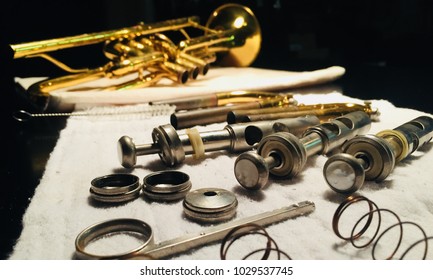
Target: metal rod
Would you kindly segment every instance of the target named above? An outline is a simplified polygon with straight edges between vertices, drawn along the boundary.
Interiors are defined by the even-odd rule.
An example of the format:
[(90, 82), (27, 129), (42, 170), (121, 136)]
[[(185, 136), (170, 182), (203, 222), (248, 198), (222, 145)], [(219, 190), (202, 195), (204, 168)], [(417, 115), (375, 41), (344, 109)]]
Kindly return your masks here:
[[(359, 134), (363, 134), (369, 130), (371, 125), (371, 120), (365, 112), (359, 111), (355, 111), (332, 120), (328, 122), (313, 126), (305, 130), (301, 139), (289, 132), (280, 132), (272, 133), (262, 138), (256, 148), (257, 155), (246, 153), (239, 155), (235, 162), (234, 171), (237, 180), (243, 188), (253, 190), (257, 190), (263, 188), (267, 184), (269, 173), (280, 178), (290, 178), (296, 176), (304, 167), (308, 157), (312, 155), (319, 154), (326, 155), (338, 147), (340, 147), (343, 143)], [(275, 166), (267, 163), (279, 160), (280, 164)]]
[(315, 210), (315, 204), (310, 201), (304, 201), (299, 203), (268, 212), (263, 213), (228, 223), (219, 225), (195, 234), (191, 234), (178, 238), (162, 242), (151, 247), (147, 247), (140, 253), (147, 257), (158, 259), (164, 258), (190, 250), (194, 248), (222, 240), (229, 231), (236, 227), (251, 223), (257, 224), (261, 226), (265, 226), (300, 216), (308, 214)]
[(169, 124), (156, 127), (152, 132), (153, 143), (147, 144), (136, 145), (131, 137), (124, 135), (118, 141), (118, 150), (120, 162), (123, 167), (130, 168), (136, 165), (138, 155), (158, 154), (163, 162), (169, 166), (174, 166), (184, 161), (186, 155), (194, 154), (200, 157), (203, 152), (208, 152), (222, 150), (226, 150), (232, 153), (244, 151), (252, 149), (264, 136), (277, 131), (286, 131), (296, 135), (300, 135), (307, 129), (319, 123), (319, 119), (314, 116), (307, 116), (293, 119), (283, 119), (271, 121), (254, 122), (242, 124), (227, 125), (221, 130), (216, 130), (212, 131), (191, 133), (179, 134), (174, 127)]

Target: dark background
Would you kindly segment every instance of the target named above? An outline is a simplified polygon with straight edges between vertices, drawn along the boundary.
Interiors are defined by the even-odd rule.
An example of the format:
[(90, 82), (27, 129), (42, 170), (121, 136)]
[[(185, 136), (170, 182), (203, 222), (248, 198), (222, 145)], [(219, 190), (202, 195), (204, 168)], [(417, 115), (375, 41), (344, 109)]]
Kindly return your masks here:
[[(351, 1), (337, 0), (323, 1), (315, 0), (293, 1), (288, 0), (234, 1), (199, 0), (175, 1), (162, 0), (106, 1), (68, 2), (43, 0), (45, 1), (11, 1), (3, 5), (1, 19), (1, 39), (11, 44), (62, 37), (131, 26), (141, 21), (150, 23), (167, 19), (196, 15), (205, 23), (212, 11), (222, 3), (233, 2), (244, 4), (253, 10), (261, 24), (263, 40), (261, 52), (252, 66), (296, 71), (312, 70), (333, 65), (339, 65), (347, 68), (347, 75), (339, 82), (343, 87), (346, 95), (364, 98), (382, 98), (387, 99), (399, 106), (416, 108), (425, 111), (433, 111), (427, 101), (431, 95), (430, 80), (433, 58), (433, 0), (380, 0)], [(0, 59), (3, 72), (10, 78), (14, 76), (36, 76), (61, 74), (57, 68), (40, 58), (32, 59), (17, 59), (5, 69), (5, 59)], [(106, 61), (99, 44), (94, 46), (60, 51), (54, 55), (72, 66), (81, 67), (97, 66)], [(10, 91), (3, 95), (12, 95)]]
[[(56, 76), (64, 73), (40, 58), (11, 60), (8, 45), (88, 33), (131, 26), (141, 21), (150, 23), (168, 19), (197, 15), (205, 23), (211, 12), (223, 3), (239, 3), (250, 7), (256, 15), (261, 26), (263, 39), (260, 54), (252, 66), (266, 68), (296, 71), (314, 70), (334, 65), (344, 66), (347, 72), (336, 84), (342, 88), (345, 95), (365, 99), (386, 99), (398, 106), (433, 113), (432, 99), (433, 35), (433, 0), (370, 0), (358, 1), (336, 0), (311, 0), (295, 1), (291, 0), (221, 1), (212, 0), (178, 1), (171, 0), (97, 1), (3, 1), (0, 7), (0, 28), (1, 112), (3, 155), (1, 174), (3, 182), (0, 187), (1, 232), (0, 258), (7, 258), (21, 229), (21, 218), (43, 173), (45, 163), (64, 124), (64, 120), (36, 120), (26, 124), (14, 122), (10, 114), (17, 109), (37, 110), (15, 91), (13, 77)], [(99, 45), (57, 51), (55, 56), (73, 67), (89, 67), (102, 65), (106, 61)]]

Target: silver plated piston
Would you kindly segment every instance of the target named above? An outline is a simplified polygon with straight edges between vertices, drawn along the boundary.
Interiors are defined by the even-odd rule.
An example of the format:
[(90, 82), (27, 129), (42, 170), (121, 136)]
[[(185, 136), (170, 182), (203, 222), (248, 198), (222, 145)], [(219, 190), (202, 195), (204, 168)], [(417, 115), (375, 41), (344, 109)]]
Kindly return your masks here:
[(247, 189), (254, 190), (261, 189), (267, 183), (269, 174), (279, 178), (290, 178), (296, 176), (304, 167), (308, 157), (315, 154), (327, 154), (339, 147), (346, 141), (359, 134), (364, 134), (370, 129), (371, 121), (370, 117), (364, 112), (360, 111), (356, 111), (342, 116), (325, 123), (310, 127), (303, 134), (300, 138), (288, 132), (277, 132), (264, 137), (257, 146), (257, 155), (250, 151), (242, 154), (236, 159), (234, 169), (235, 176), (241, 186)]
[(380, 182), (387, 178), (394, 168), (396, 164), (407, 157), (422, 146), (431, 141), (433, 134), (433, 119), (427, 116), (420, 116), (391, 130), (384, 130), (374, 135), (364, 135), (355, 137), (345, 143), (342, 147), (342, 153), (331, 156), (324, 165), (323, 173), (326, 181), (332, 190), (341, 193), (348, 194), (358, 191), (363, 185), (365, 180)]
[(233, 153), (246, 151), (251, 149), (257, 145), (263, 137), (272, 133), (279, 131), (286, 131), (296, 135), (300, 135), (308, 128), (320, 123), (319, 119), (315, 116), (306, 116), (304, 117), (281, 119), (269, 121), (253, 122), (241, 124), (226, 125), (222, 130), (218, 130), (198, 132), (196, 128), (187, 129), (185, 134), (178, 134), (174, 127), (169, 124), (159, 126), (153, 129), (152, 134), (153, 143), (136, 145), (131, 137), (127, 136), (122, 136), (118, 141), (118, 152), (119, 160), (122, 166), (128, 168), (134, 167), (137, 162), (137, 156), (154, 154), (158, 154), (163, 163), (168, 166), (174, 166), (179, 164), (185, 160), (186, 155), (192, 155), (197, 159), (203, 157), (205, 152), (225, 150)]

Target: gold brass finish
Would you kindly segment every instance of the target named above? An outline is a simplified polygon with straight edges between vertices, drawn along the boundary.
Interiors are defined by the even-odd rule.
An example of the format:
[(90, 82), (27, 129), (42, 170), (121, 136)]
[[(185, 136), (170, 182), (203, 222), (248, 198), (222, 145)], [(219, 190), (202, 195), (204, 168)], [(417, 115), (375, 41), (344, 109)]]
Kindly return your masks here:
[[(212, 62), (224, 66), (233, 66), (240, 67), (249, 66), (255, 59), (259, 52), (261, 43), (261, 32), (259, 24), (252, 11), (247, 7), (236, 4), (225, 4), (216, 9), (209, 18), (205, 26), (200, 25), (199, 18), (195, 16), (164, 21), (152, 24), (140, 23), (134, 26), (120, 29), (40, 41), (10, 45), (14, 59), (20, 58), (43, 57), (63, 70), (72, 74), (61, 77), (49, 79), (32, 85), (28, 91), (30, 97), (39, 103), (46, 101), (43, 105), (43, 111), (48, 107), (50, 92), (56, 90), (105, 77), (113, 78), (132, 73), (138, 73), (138, 77), (125, 83), (101, 89), (105, 90), (119, 90), (152, 86), (162, 79), (167, 78), (181, 84), (186, 83), (190, 78), (195, 79), (200, 74), (205, 76)], [(64, 49), (89, 45), (99, 43), (104, 43), (104, 55), (110, 60), (106, 65), (92, 69), (73, 69), (52, 57), (46, 53)], [(179, 42), (175, 43), (162, 33), (168, 31), (178, 31), (186, 38)], [(191, 38), (186, 31), (187, 28), (194, 28), (203, 31), (203, 35)]]
[(244, 110), (233, 110), (227, 113), (227, 122), (230, 124), (255, 121), (270, 120), (282, 118), (298, 117), (308, 115), (314, 115), (318, 117), (323, 121), (328, 121), (331, 119), (356, 111), (362, 111), (368, 114), (372, 120), (377, 120), (381, 113), (376, 108), (372, 108), (370, 102), (364, 102), (364, 104), (348, 103), (338, 103), (320, 104), (306, 105), (302, 104), (285, 106), (263, 108), (252, 110), (248, 109)]
[[(211, 105), (206, 101), (212, 101), (215, 106), (207, 108), (201, 108), (193, 110), (190, 109), (173, 113), (170, 117), (170, 121), (175, 129), (181, 129), (191, 127), (198, 125), (205, 125), (215, 123), (226, 122), (228, 112), (237, 109), (251, 109), (286, 106), (295, 104), (296, 102), (291, 94), (276, 93), (256, 91), (232, 91), (234, 92), (219, 93), (215, 95), (211, 96), (207, 99), (199, 97), (198, 100), (203, 105)], [(180, 101), (176, 103), (176, 101), (168, 104), (173, 105), (185, 105), (185, 103)], [(198, 103), (191, 103), (190, 107), (198, 106)]]

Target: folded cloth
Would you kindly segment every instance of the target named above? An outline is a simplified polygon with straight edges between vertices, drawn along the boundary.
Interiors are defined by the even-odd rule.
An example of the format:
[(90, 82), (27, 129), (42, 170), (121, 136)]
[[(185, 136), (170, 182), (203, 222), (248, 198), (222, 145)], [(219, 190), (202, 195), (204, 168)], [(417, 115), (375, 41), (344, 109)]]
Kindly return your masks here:
[[(148, 117), (144, 120), (139, 118), (120, 118), (70, 117), (65, 128), (61, 132), (57, 143), (48, 161), (45, 172), (23, 218), (23, 228), (10, 259), (74, 259), (75, 239), (82, 230), (93, 224), (116, 218), (133, 218), (145, 221), (153, 228), (155, 243), (210, 229), (213, 225), (205, 225), (189, 220), (183, 213), (182, 201), (170, 202), (159, 202), (146, 200), (142, 196), (128, 203), (100, 205), (91, 200), (89, 191), (91, 179), (113, 173), (131, 173), (142, 179), (153, 172), (169, 169), (182, 171), (189, 175), (193, 190), (210, 187), (224, 188), (234, 193), (238, 200), (238, 206), (233, 221), (307, 200), (315, 202), (316, 210), (308, 215), (284, 221), (267, 227), (268, 232), (282, 250), (297, 260), (371, 259), (371, 246), (364, 249), (358, 249), (337, 237), (332, 230), (332, 217), (343, 197), (333, 192), (323, 178), (322, 169), (327, 157), (319, 155), (311, 156), (300, 174), (292, 179), (281, 180), (271, 179), (265, 188), (253, 193), (240, 187), (235, 178), (233, 168), (237, 155), (221, 151), (207, 153), (203, 159), (198, 160), (189, 156), (181, 165), (169, 168), (164, 165), (156, 154), (137, 157), (137, 167), (131, 170), (123, 169), (118, 160), (116, 149), (117, 141), (123, 135), (131, 136), (137, 144), (152, 143), (151, 132), (154, 127), (169, 123), (169, 115)], [(433, 218), (432, 199), (433, 195), (431, 165), (433, 158), (432, 144), (428, 144), (395, 166), (394, 171), (382, 183), (366, 182), (360, 192), (381, 207), (395, 211), (403, 221), (420, 223), (428, 236), (433, 234)], [(373, 134), (385, 129), (391, 129), (425, 113), (410, 109), (396, 107), (386, 100), (371, 100), (373, 106), (381, 111), (380, 121), (373, 122), (369, 133)], [(123, 252), (138, 245), (135, 238), (117, 238), (113, 236), (92, 244), (92, 252), (110, 254), (114, 252)], [(308, 104), (334, 102), (353, 102), (360, 103), (364, 101), (335, 92), (326, 94), (295, 94), (295, 98), (302, 103)], [(219, 260), (220, 243), (215, 243), (190, 250), (170, 258), (175, 259)], [(258, 236), (253, 238), (240, 239), (229, 252), (227, 258), (240, 258), (253, 250), (265, 247)], [(389, 238), (376, 249), (379, 258), (391, 253), (398, 240)], [(408, 245), (422, 238), (420, 230), (404, 230), (403, 244)], [(221, 130), (225, 123), (196, 127), (200, 131)], [(384, 223), (391, 224), (396, 222), (394, 216), (385, 214), (381, 217)], [(349, 230), (355, 221), (342, 221), (342, 227)], [(418, 249), (415, 259), (423, 255)], [(422, 251), (424, 246), (417, 246)], [(431, 251), (428, 258), (432, 259)]]
[[(116, 79), (103, 78), (98, 80), (77, 85), (72, 87), (56, 90), (50, 93), (51, 97), (51, 106), (55, 109), (63, 110), (77, 104), (84, 106), (115, 104), (127, 104), (142, 103), (159, 100), (167, 100), (175, 98), (201, 95), (226, 91), (241, 90), (255, 90), (272, 91), (291, 88), (296, 88), (321, 84), (333, 81), (341, 77), (345, 72), (345, 68), (337, 66), (311, 71), (297, 72), (256, 68), (238, 68), (232, 67), (216, 68), (212, 68), (206, 76), (200, 76), (197, 80), (191, 81), (184, 85), (176, 84), (169, 80), (163, 80), (155, 86), (137, 89), (131, 89), (119, 91), (100, 90), (101, 88), (127, 81), (135, 78), (134, 74)], [(38, 80), (34, 78), (16, 78), (15, 80), (26, 88)]]

